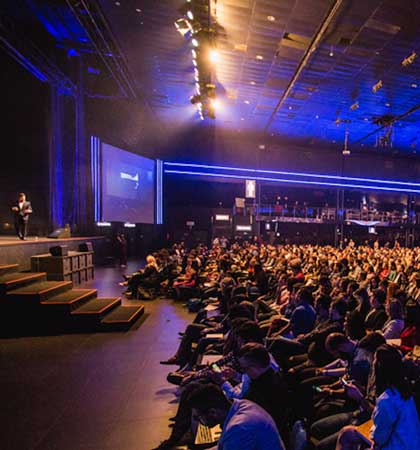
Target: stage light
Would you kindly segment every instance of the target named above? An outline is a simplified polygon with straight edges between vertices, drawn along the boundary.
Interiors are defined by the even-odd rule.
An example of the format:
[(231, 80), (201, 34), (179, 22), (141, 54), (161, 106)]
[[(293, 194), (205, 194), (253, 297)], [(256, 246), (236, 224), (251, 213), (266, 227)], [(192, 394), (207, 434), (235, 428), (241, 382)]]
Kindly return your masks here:
[(192, 55), (193, 59), (196, 59), (197, 57), (197, 53), (195, 49), (192, 49)]
[(216, 110), (220, 109), (220, 102), (216, 99), (211, 99), (210, 102), (211, 107), (216, 111)]
[(411, 86), (413, 88), (417, 88), (418, 86), (416, 83), (412, 83)]
[(253, 81), (248, 82), (252, 85), (256, 85), (256, 83), (257, 82)]
[(250, 101), (248, 100), (244, 100), (244, 103), (249, 105), (250, 103)]
[(267, 18), (268, 21), (273, 22), (276, 20), (274, 16), (270, 15), (268, 15)]
[(196, 82), (199, 82), (199, 76), (198, 72), (196, 73), (194, 78)]
[(417, 57), (418, 56), (416, 52), (412, 52), (412, 54), (403, 60), (401, 64), (405, 67), (413, 63)]
[(125, 224), (124, 222), (124, 227), (127, 228), (135, 228), (136, 226), (137, 225), (127, 222)]
[(197, 88), (198, 93), (200, 93), (200, 85), (197, 81), (195, 84), (196, 90)]
[(98, 222), (95, 224), (99, 227), (111, 227), (111, 223), (109, 222)]
[(193, 60), (193, 63), (194, 67), (197, 67), (197, 62), (194, 58)]
[(191, 41), (194, 47), (198, 47), (199, 45), (199, 43), (197, 39), (193, 38), (192, 41)]
[(375, 93), (380, 90), (383, 86), (383, 84), (382, 80), (379, 80), (372, 88), (372, 92)]
[(216, 49), (211, 49), (209, 52), (209, 58), (210, 62), (214, 64), (218, 62), (219, 58), (219, 57), (218, 53)]
[(193, 104), (197, 104), (197, 103), (201, 102), (201, 96), (199, 95), (195, 95), (190, 98), (190, 102)]
[(265, 58), (263, 56), (258, 54), (259, 55), (257, 55), (254, 57), (258, 60), (262, 60)]
[(194, 18), (194, 16), (191, 10), (187, 11), (187, 17), (191, 20), (195, 19)]

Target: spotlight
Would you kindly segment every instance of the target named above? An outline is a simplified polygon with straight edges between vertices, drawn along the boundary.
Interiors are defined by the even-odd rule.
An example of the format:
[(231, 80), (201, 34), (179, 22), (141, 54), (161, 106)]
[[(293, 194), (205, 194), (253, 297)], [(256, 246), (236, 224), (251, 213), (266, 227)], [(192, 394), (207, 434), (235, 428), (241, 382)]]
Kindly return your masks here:
[(192, 41), (192, 43), (194, 47), (198, 47), (199, 43), (197, 39), (193, 38)]
[(192, 49), (192, 55), (193, 59), (196, 59), (197, 57), (197, 53), (195, 49)]
[(185, 37), (187, 34), (187, 33), (191, 32), (191, 27), (189, 23), (186, 19), (182, 18), (177, 20), (176, 20), (174, 24), (177, 30), (181, 35)]
[(383, 87), (383, 83), (382, 80), (379, 80), (372, 88), (372, 92), (375, 93)]
[(194, 58), (193, 60), (193, 63), (194, 67), (197, 67), (197, 62)]
[(211, 49), (209, 52), (209, 56), (210, 62), (212, 62), (214, 64), (218, 62), (219, 58), (219, 57), (218, 53), (216, 49)]
[(257, 54), (255, 58), (258, 60), (262, 60), (265, 58), (263, 56), (258, 54), (258, 56)]
[(405, 67), (413, 63), (417, 57), (418, 56), (416, 52), (413, 51), (411, 55), (404, 59), (401, 64)]
[(195, 19), (194, 18), (194, 16), (191, 10), (187, 11), (187, 17), (191, 20)]
[(219, 103), (217, 99), (211, 99), (210, 104), (211, 102), (211, 106), (215, 109), (217, 109), (219, 107)]
[(190, 98), (191, 105), (192, 104), (202, 103), (201, 102), (201, 95), (195, 95)]

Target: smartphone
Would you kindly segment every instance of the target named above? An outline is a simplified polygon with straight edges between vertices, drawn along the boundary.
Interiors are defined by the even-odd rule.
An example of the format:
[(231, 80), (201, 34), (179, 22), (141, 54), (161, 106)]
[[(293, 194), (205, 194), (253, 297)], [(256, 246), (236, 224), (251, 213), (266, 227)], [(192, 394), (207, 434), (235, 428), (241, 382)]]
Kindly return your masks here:
[(341, 378), (340, 382), (341, 380), (341, 382), (344, 386), (348, 386), (350, 383), (346, 380), (343, 378)]
[(222, 371), (217, 364), (212, 364), (212, 366), (211, 366), (213, 371), (217, 373), (221, 373)]
[(317, 386), (312, 386), (312, 388), (315, 392), (320, 393), (324, 392), (324, 391), (321, 387)]

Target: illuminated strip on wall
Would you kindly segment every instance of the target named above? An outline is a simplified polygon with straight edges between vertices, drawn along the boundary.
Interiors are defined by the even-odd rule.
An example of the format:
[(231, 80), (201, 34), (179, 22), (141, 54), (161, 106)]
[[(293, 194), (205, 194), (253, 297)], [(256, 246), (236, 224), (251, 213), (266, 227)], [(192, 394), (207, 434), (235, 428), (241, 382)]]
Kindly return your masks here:
[(101, 142), (99, 138), (95, 136), (91, 136), (90, 140), (91, 156), (91, 172), (92, 188), (94, 208), (94, 222), (101, 222), (101, 194), (100, 171), (101, 163), (100, 158)]
[[(255, 176), (254, 179), (260, 181), (287, 183), (303, 185), (310, 185), (330, 187), (347, 188), (363, 189), (383, 191), (413, 193), (420, 194), (420, 190), (412, 189), (402, 189), (395, 187), (388, 187), (372, 185), (354, 184), (346, 183), (326, 182), (316, 181), (300, 180)], [(165, 174), (172, 174), (187, 175), (209, 177), (235, 179), (242, 179), (244, 180), (249, 179), (249, 176), (234, 175), (222, 173), (189, 171), (183, 170), (170, 170), (166, 169)]]
[[(375, 183), (396, 186), (406, 186), (410, 188), (420, 187), (420, 183), (413, 183), (405, 181), (387, 180), (353, 177), (344, 176), (295, 172), (282, 171), (259, 169), (242, 168), (214, 165), (210, 165), (187, 163), (164, 162), (165, 166), (172, 167), (195, 169), (201, 170), (205, 169), (213, 171), (219, 171), (251, 173), (256, 175), (263, 174), (290, 176), (302, 178), (312, 178), (328, 180), (332, 180), (337, 183), (343, 183), (347, 185), (347, 181), (356, 181), (370, 184)], [(400, 189), (399, 192), (403, 191), (408, 192), (404, 189)], [(248, 177), (249, 178), (256, 178), (254, 177)]]
[(156, 161), (156, 224), (163, 224), (163, 161), (158, 159)]

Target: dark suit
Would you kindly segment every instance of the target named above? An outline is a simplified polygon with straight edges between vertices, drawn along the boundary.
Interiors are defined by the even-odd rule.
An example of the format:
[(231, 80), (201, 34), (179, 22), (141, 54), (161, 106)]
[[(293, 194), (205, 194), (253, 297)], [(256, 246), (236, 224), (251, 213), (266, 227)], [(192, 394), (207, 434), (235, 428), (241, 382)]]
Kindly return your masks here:
[(17, 201), (14, 206), (18, 208), (18, 211), (14, 211), (15, 219), (15, 229), (17, 234), (21, 239), (26, 237), (27, 231), (27, 226), (30, 214), (32, 213), (32, 209), (30, 201), (22, 202), (21, 207)]

